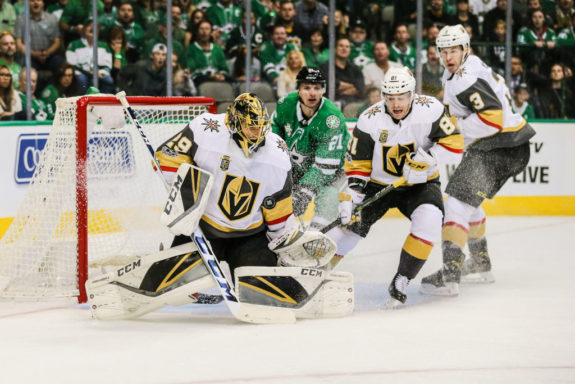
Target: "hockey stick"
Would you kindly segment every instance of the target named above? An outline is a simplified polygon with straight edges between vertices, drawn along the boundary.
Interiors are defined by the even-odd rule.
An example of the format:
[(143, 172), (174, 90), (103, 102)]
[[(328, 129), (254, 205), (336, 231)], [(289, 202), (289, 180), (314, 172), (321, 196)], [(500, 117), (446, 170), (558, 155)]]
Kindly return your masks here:
[[(397, 180), (376, 193), (371, 197), (364, 201), (353, 210), (352, 216), (360, 214), (362, 210), (373, 203), (397, 188), (405, 184), (407, 182), (403, 176)], [(320, 232), (325, 233), (337, 226), (341, 224), (341, 218), (338, 218), (320, 230)]]
[[(261, 309), (258, 310), (241, 307), (238, 299), (227, 277), (223, 271), (219, 263), (208, 242), (199, 226), (190, 237), (197, 247), (201, 257), (206, 266), (216, 281), (221, 294), (232, 314), (237, 320), (254, 323), (277, 323), (294, 322), (296, 317), (285, 316), (283, 312)], [(116, 98), (120, 101), (130, 120), (137, 130), (145, 144), (152, 158), (153, 166), (155, 173), (162, 181), (167, 191), (170, 192), (170, 187), (163, 175), (155, 151), (151, 145), (126, 97), (126, 93), (122, 91), (116, 94)]]

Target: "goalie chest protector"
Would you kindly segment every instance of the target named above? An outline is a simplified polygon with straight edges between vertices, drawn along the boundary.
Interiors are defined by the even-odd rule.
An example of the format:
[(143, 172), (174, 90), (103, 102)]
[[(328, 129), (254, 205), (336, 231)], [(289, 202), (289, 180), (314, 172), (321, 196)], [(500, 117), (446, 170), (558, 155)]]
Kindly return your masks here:
[[(287, 146), (280, 137), (270, 132), (265, 139), (265, 143), (247, 158), (244, 153), (232, 139), (229, 131), (224, 122), (225, 114), (216, 114), (204, 113), (193, 120), (179, 133), (163, 145), (158, 155), (163, 170), (170, 169), (177, 170), (178, 163), (189, 162), (214, 174), (214, 181), (206, 211), (201, 220), (225, 237), (242, 236), (262, 230), (265, 223), (262, 208), (265, 199), (267, 209), (286, 210), (285, 215), (291, 214), (291, 177), (290, 173), (291, 167)], [(272, 205), (269, 200), (272, 195), (276, 197)], [(282, 212), (276, 212), (275, 216), (281, 216)], [(170, 162), (172, 167), (165, 167)]]

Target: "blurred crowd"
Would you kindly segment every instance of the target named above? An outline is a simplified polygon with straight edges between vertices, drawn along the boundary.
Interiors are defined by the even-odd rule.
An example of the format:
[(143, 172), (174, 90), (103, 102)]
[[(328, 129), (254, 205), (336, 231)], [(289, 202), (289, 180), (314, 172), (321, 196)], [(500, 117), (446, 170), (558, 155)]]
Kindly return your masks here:
[[(2, 120), (26, 120), (26, 71), (22, 69), (26, 49), (30, 50), (33, 119), (50, 121), (55, 113), (55, 99), (95, 92), (112, 93), (124, 89), (128, 95), (166, 96), (167, 35), (166, 0), (101, 0), (98, 4), (98, 69), (93, 66), (93, 25), (91, 0), (30, 0), (30, 24), (31, 44), (27, 48), (24, 43), (24, 1), (11, 2), (0, 0), (0, 116)], [(329, 56), (328, 43), (329, 8), (327, 0), (252, 0), (251, 55), (247, 55), (244, 1), (222, 0), (172, 0), (172, 96), (197, 96), (203, 83), (230, 83), (237, 91), (248, 75), (252, 82), (268, 84), (278, 99), (295, 90), (295, 76), (303, 66), (318, 66), (327, 74)], [(575, 11), (572, 0), (519, 0), (513, 2), (511, 82), (512, 106), (527, 118), (564, 119), (575, 117), (573, 69), (575, 65)], [(405, 66), (415, 70), (416, 0), (337, 0), (334, 21), (336, 31), (335, 58), (335, 100), (342, 109), (347, 105), (356, 104), (355, 114), (377, 100), (380, 94), (378, 90), (385, 73), (390, 67)], [(471, 36), (472, 52), (504, 76), (507, 0), (424, 0), (422, 68), (422, 92), (441, 98), (441, 80), (443, 70), (436, 55), (435, 38), (444, 25), (463, 24)], [(92, 87), (93, 71), (97, 71), (98, 89)], [(246, 56), (251, 56), (251, 65), (246, 66)]]

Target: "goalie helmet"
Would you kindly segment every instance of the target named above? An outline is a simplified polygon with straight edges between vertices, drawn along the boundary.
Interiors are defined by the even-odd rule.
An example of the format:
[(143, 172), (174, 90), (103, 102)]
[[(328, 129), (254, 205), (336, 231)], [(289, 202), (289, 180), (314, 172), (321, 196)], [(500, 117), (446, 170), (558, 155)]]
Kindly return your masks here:
[(416, 81), (411, 71), (406, 66), (401, 68), (390, 68), (385, 74), (382, 84), (381, 92), (384, 100), (386, 95), (396, 95), (410, 92), (410, 101), (412, 101), (415, 95), (415, 91)]
[(459, 64), (461, 65), (465, 62), (470, 52), (470, 38), (467, 32), (464, 27), (460, 24), (452, 26), (446, 26), (442, 28), (438, 35), (436, 39), (436, 43), (437, 47), (436, 55), (440, 58), (440, 62), (445, 66), (441, 58), (440, 53), (441, 49), (450, 47), (461, 46), (463, 50), (463, 55), (462, 62)]
[(243, 93), (238, 96), (228, 108), (225, 119), (225, 122), (234, 140), (240, 147), (243, 151), (246, 157), (255, 152), (264, 143), (265, 137), (271, 129), (270, 122), (270, 118), (264, 103), (259, 97), (252, 93)]
[(326, 80), (321, 71), (317, 68), (304, 66), (298, 73), (296, 79), (296, 89), (298, 89), (302, 83), (311, 84), (321, 84), (325, 89)]

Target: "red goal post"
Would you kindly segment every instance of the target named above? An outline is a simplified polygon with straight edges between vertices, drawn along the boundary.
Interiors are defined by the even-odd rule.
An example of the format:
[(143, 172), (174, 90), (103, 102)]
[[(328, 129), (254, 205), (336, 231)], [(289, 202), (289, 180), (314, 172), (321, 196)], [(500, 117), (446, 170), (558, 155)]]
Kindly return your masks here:
[[(167, 245), (172, 236), (159, 222), (159, 213), (165, 199), (165, 189), (153, 171), (149, 153), (135, 127), (130, 126), (119, 101), (112, 95), (93, 95), (58, 100), (56, 114), (51, 131), (23, 201), (12, 223), (0, 242), (0, 298), (41, 298), (77, 296), (80, 303), (87, 300), (84, 284), (90, 273), (97, 273), (111, 265), (123, 265), (142, 255), (157, 251), (160, 244)], [(182, 129), (192, 119), (205, 112), (216, 113), (216, 103), (211, 97), (127, 97), (154, 149)], [(107, 126), (113, 117), (120, 118), (121, 124)]]

